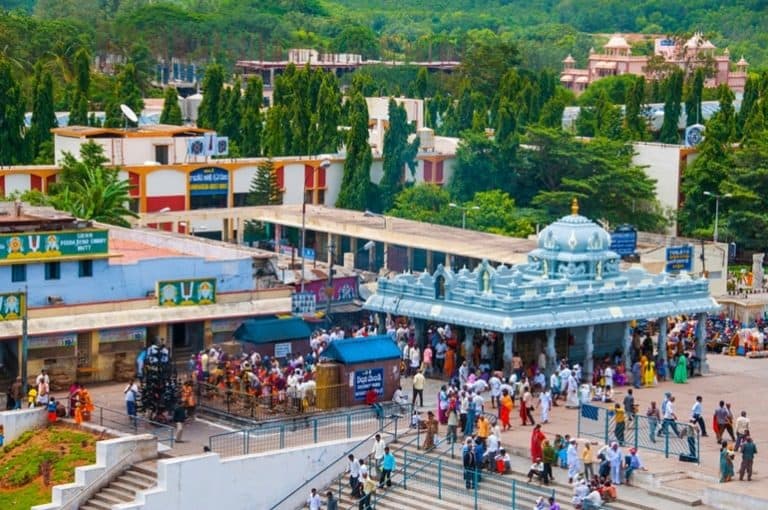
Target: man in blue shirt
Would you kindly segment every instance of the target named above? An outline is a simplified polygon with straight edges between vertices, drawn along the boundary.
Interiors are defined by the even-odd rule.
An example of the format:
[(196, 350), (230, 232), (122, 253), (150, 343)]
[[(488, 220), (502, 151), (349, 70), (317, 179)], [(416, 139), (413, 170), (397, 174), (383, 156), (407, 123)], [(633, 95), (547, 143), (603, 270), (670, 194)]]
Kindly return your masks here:
[(384, 487), (385, 479), (387, 487), (392, 487), (391, 475), (394, 470), (396, 466), (396, 460), (394, 456), (391, 452), (389, 447), (385, 447), (385, 452), (384, 456), (381, 461), (381, 472), (379, 484), (380, 489)]

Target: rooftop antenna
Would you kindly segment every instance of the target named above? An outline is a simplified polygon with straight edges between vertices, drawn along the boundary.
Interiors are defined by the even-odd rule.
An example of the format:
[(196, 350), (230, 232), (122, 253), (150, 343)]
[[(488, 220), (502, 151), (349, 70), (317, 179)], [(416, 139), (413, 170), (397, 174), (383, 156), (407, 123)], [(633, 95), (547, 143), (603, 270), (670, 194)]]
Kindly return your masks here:
[(120, 107), (121, 111), (125, 117), (124, 127), (127, 131), (128, 128), (128, 120), (138, 125), (138, 117), (134, 111), (126, 104), (121, 104)]

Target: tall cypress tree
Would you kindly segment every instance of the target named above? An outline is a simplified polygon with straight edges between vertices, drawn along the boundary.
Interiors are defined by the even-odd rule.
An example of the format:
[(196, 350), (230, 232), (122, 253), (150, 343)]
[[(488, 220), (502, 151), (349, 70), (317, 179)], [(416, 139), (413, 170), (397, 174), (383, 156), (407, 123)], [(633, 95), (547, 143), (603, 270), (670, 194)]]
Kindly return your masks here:
[(323, 73), (321, 82), (316, 97), (316, 105), (313, 109), (312, 119), (313, 132), (311, 136), (310, 154), (318, 154), (329, 152), (333, 153), (337, 152), (340, 140), (338, 127), (341, 122), (341, 97), (338, 84), (332, 73)]
[(232, 88), (226, 98), (226, 103), (222, 117), (220, 121), (220, 127), (219, 131), (225, 136), (229, 137), (230, 141), (239, 147), (242, 139), (240, 130), (242, 119), (242, 106), (241, 83), (239, 78), (234, 81)]
[(224, 71), (222, 66), (218, 64), (214, 64), (206, 68), (203, 80), (202, 89), (203, 97), (199, 106), (198, 111), (197, 126), (201, 128), (213, 129), (214, 130), (218, 128), (221, 115), (220, 109), (222, 92), (224, 81)]
[(697, 68), (686, 89), (686, 97), (685, 101), (686, 115), (686, 125), (688, 126), (703, 122), (702, 107), (701, 108), (703, 93), (704, 79), (705, 77), (703, 68)]
[(104, 127), (121, 127), (125, 125), (134, 127), (138, 124), (125, 118), (119, 105), (124, 104), (131, 108), (138, 116), (144, 108), (143, 96), (138, 85), (136, 70), (135, 66), (130, 63), (126, 63), (121, 69), (117, 76), (113, 93), (106, 103)]
[(664, 143), (675, 144), (679, 142), (678, 124), (681, 111), (681, 106), (683, 83), (683, 72), (680, 70), (676, 70), (669, 75), (664, 84), (665, 93), (664, 118), (660, 134), (660, 141)]
[(248, 79), (245, 94), (243, 100), (243, 113), (241, 123), (241, 133), (242, 137), (241, 148), (242, 155), (245, 157), (257, 157), (261, 155), (262, 146), (263, 120), (261, 109), (263, 102), (263, 85), (260, 77), (252, 77)]
[(167, 87), (164, 94), (164, 103), (159, 122), (162, 124), (175, 125), (182, 125), (183, 122), (181, 109), (179, 105), (179, 97), (176, 89), (172, 87)]
[[(53, 82), (50, 72), (42, 70), (42, 65), (39, 61), (35, 67), (35, 76), (32, 91), (33, 95), (31, 124), (27, 136), (31, 159), (41, 158), (46, 161), (52, 162), (53, 150), (51, 129), (57, 126), (57, 122), (54, 109)], [(41, 148), (46, 147), (45, 154), (41, 154)]]
[(25, 103), (23, 98), (20, 84), (13, 77), (10, 64), (4, 60), (0, 59), (0, 166), (20, 163), (25, 160), (23, 135), (24, 125)]
[(287, 154), (286, 150), (287, 142), (290, 132), (290, 126), (287, 117), (287, 112), (285, 106), (281, 105), (274, 105), (268, 110), (265, 130), (264, 135), (264, 154), (271, 157), (276, 156), (281, 156)]
[(631, 140), (641, 140), (645, 139), (647, 129), (645, 119), (641, 112), (645, 96), (645, 79), (642, 77), (636, 77), (627, 91), (625, 103), (625, 128)]
[(379, 186), (380, 197), (382, 210), (386, 211), (392, 207), (395, 197), (403, 188), (403, 169), (407, 165), (413, 175), (416, 164), (415, 159), (419, 145), (419, 137), (414, 138), (413, 142), (409, 143), (408, 138), (411, 127), (407, 120), (407, 114), (403, 106), (396, 103), (394, 99), (390, 98), (388, 108), (389, 124), (384, 136), (383, 147), (383, 176)]
[(737, 134), (737, 138), (740, 139), (744, 137), (745, 128), (748, 123), (750, 118), (754, 117), (759, 107), (758, 102), (760, 98), (759, 83), (758, 79), (752, 76), (748, 76), (745, 86), (740, 110), (737, 115), (737, 122), (736, 126)]
[(75, 53), (74, 62), (75, 88), (70, 105), (69, 125), (80, 125), (84, 126), (88, 125), (88, 120), (90, 77), (90, 55), (86, 48), (81, 48)]
[(336, 206), (341, 208), (363, 210), (370, 206), (372, 195), (372, 186), (370, 180), (370, 170), (372, 162), (372, 155), (370, 146), (368, 142), (368, 118), (367, 105), (362, 95), (357, 93), (350, 100), (350, 129), (347, 134), (346, 143), (347, 156), (345, 160), (341, 187)]

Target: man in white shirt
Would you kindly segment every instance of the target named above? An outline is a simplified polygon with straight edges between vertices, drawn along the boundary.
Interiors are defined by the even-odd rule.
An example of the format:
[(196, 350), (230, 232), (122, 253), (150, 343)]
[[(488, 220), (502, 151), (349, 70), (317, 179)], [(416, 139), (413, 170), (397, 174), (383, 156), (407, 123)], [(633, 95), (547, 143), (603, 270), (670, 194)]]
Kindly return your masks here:
[(401, 414), (407, 407), (409, 400), (407, 396), (403, 391), (401, 386), (398, 386), (394, 393), (392, 398), (393, 402), (399, 406)]
[(743, 443), (749, 430), (750, 426), (750, 421), (747, 417), (746, 411), (741, 411), (740, 415), (735, 422), (736, 442), (734, 447), (736, 451), (739, 451), (740, 447)]
[(661, 430), (661, 434), (668, 433), (666, 428), (671, 427), (674, 432), (676, 436), (680, 436), (677, 426), (676, 422), (677, 418), (674, 411), (675, 396), (670, 396), (668, 401), (664, 409), (662, 426)]
[(318, 493), (316, 488), (312, 488), (310, 496), (307, 501), (307, 505), (308, 505), (310, 510), (321, 510), (321, 499)]
[(386, 445), (380, 434), (376, 434), (374, 440), (372, 448), (371, 453), (375, 461), (376, 468), (380, 469), (381, 462), (385, 454), (385, 449)]
[(500, 405), (501, 387), (501, 381), (498, 376), (495, 374), (489, 379), (488, 383), (490, 388), (490, 394), (492, 406), (494, 409)]
[(702, 437), (707, 437), (706, 426), (702, 416), (703, 416), (702, 396), (697, 396), (695, 402), (692, 407), (691, 412), (691, 420), (698, 424)]

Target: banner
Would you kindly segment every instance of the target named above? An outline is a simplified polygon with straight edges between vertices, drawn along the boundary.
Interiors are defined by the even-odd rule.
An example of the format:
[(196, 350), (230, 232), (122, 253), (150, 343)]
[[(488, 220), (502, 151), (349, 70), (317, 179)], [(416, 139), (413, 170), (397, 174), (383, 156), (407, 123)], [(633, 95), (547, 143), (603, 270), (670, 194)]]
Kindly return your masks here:
[(106, 343), (128, 341), (136, 341), (145, 342), (147, 338), (147, 327), (129, 327), (125, 328), (122, 328), (99, 330), (99, 343)]
[(24, 292), (16, 292), (14, 293), (8, 293), (0, 294), (0, 321), (20, 319), (24, 313)]
[(292, 294), (292, 314), (313, 314), (316, 310), (316, 295), (312, 292), (296, 292)]
[(68, 257), (87, 255), (108, 255), (108, 230), (84, 230), (82, 231), (39, 232), (27, 234), (0, 234), (0, 260), (10, 260), (37, 261)]
[(354, 396), (355, 400), (363, 400), (367, 391), (372, 388), (376, 390), (379, 397), (383, 396), (384, 390), (384, 373), (383, 368), (375, 368), (371, 369), (361, 370), (354, 372)]
[(189, 184), (190, 196), (200, 196), (227, 195), (229, 188), (229, 173), (226, 169), (215, 167), (199, 168), (193, 171), (189, 175)]
[(69, 333), (67, 334), (63, 334), (47, 336), (32, 336), (28, 338), (28, 348), (31, 349), (45, 348), (66, 347), (75, 347), (77, 343), (77, 333)]
[(206, 156), (205, 141), (204, 137), (191, 137), (187, 139), (187, 156)]
[(693, 247), (690, 245), (685, 245), (683, 246), (667, 247), (666, 252), (666, 272), (673, 272), (684, 271), (688, 272), (692, 271), (693, 255)]
[(156, 291), (159, 306), (184, 306), (213, 304), (216, 300), (216, 278), (207, 278), (205, 279), (173, 280), (174, 281), (158, 281)]

